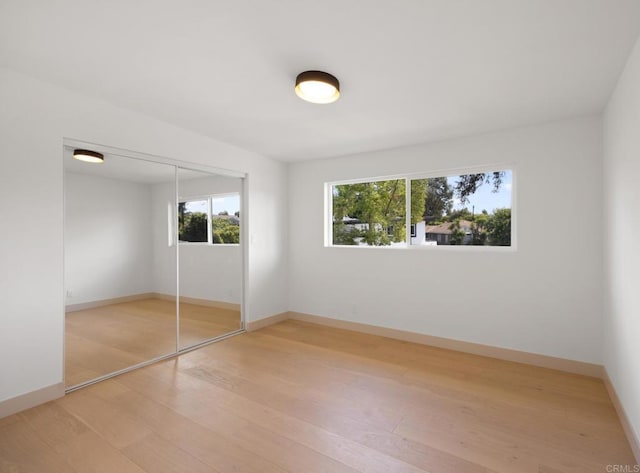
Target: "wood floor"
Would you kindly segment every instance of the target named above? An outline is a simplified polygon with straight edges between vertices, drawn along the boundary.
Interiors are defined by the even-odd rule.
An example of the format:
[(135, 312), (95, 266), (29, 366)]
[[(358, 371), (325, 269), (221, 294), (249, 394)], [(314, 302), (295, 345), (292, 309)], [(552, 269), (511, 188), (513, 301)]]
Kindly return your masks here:
[[(66, 386), (70, 387), (106, 374), (152, 359), (175, 352), (176, 346), (176, 313), (175, 302), (161, 299), (144, 299), (135, 301), (108, 305), (96, 308), (66, 313), (65, 360)], [(182, 348), (240, 329), (240, 312), (236, 310), (185, 303), (180, 302), (180, 344)]]
[(365, 473), (604, 473), (608, 465), (634, 465), (632, 454), (601, 380), (294, 321), (288, 321), (250, 333), (240, 335), (189, 353), (75, 392), (60, 400), (0, 420), (0, 472), (193, 472), (307, 473), (312, 472)]

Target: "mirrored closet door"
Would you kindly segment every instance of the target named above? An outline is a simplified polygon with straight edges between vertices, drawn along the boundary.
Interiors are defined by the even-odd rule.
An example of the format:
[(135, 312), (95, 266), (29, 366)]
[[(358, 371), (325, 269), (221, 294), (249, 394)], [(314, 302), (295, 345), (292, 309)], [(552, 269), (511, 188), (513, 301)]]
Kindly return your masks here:
[(64, 151), (65, 246), (65, 383), (69, 390), (203, 344), (242, 329), (243, 253), (240, 245), (242, 178), (198, 170), (188, 170), (176, 164), (129, 156), (125, 152), (100, 152), (101, 158), (87, 163), (73, 158), (77, 147), (66, 145)]
[(241, 328), (242, 262), (240, 217), (242, 188), (242, 179), (187, 169), (178, 168), (179, 305), (180, 349), (187, 348)]

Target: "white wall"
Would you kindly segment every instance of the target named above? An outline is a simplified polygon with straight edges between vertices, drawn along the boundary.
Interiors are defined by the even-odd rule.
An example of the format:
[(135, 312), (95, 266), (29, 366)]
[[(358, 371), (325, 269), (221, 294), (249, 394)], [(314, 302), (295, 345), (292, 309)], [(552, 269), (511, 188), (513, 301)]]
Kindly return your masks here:
[(2, 244), (0, 248), (0, 401), (62, 382), (64, 313), (63, 281), (63, 170), (62, 163), (63, 137), (67, 137), (197, 163), (248, 172), (249, 210), (249, 253), (247, 262), (249, 295), (246, 306), (247, 320), (251, 321), (287, 310), (286, 289), (287, 234), (286, 229), (286, 165), (169, 125), (157, 120), (0, 68), (0, 208)]
[[(180, 296), (240, 304), (242, 295), (242, 250), (240, 245), (183, 244), (179, 244), (180, 278)], [(168, 233), (168, 203), (175, 201), (175, 183), (153, 185), (153, 202), (154, 252), (153, 256), (154, 292), (175, 295), (175, 246), (169, 246)], [(236, 192), (242, 193), (241, 179), (221, 176), (190, 179), (179, 179), (179, 194), (181, 198), (195, 197)]]
[[(601, 329), (602, 320), (601, 279), (602, 264), (601, 183), (601, 122), (598, 117), (579, 119), (424, 145), (332, 159), (301, 162), (290, 166), (290, 248), (289, 269), (291, 310), (334, 318), (594, 363), (602, 362)], [(449, 169), (500, 162), (516, 164), (516, 183), (517, 251), (501, 251), (472, 248), (432, 248), (396, 249), (323, 247), (323, 184), (327, 181)]]
[(75, 304), (151, 292), (153, 291), (152, 265), (151, 185), (67, 172), (64, 179), (65, 195), (65, 276), (66, 304)]
[(638, 40), (606, 110), (604, 124), (604, 186), (605, 190), (604, 225), (606, 231), (605, 242), (605, 305), (604, 360), (606, 369), (635, 432), (636, 439), (640, 439), (640, 242), (640, 187), (639, 183), (640, 173), (640, 40)]

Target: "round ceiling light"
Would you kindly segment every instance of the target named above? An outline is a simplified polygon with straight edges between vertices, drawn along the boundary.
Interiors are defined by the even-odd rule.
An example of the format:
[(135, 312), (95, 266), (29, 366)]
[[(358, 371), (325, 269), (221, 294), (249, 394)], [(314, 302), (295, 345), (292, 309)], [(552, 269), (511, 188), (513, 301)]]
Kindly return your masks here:
[(340, 94), (339, 82), (337, 78), (328, 73), (320, 71), (306, 71), (299, 74), (296, 79), (295, 91), (297, 96), (308, 102), (319, 104), (326, 104), (334, 102), (339, 98)]
[(73, 155), (74, 158), (84, 162), (93, 163), (104, 163), (104, 155), (100, 153), (93, 151), (81, 149), (75, 149)]

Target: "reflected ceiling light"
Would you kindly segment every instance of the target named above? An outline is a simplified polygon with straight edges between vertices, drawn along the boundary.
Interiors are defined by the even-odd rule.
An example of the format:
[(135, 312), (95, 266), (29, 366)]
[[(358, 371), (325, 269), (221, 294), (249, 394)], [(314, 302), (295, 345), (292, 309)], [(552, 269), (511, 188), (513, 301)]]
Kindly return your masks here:
[(93, 151), (81, 149), (75, 149), (73, 155), (74, 158), (84, 162), (93, 163), (104, 163), (104, 155), (100, 153)]
[(295, 91), (298, 96), (302, 99), (309, 102), (319, 104), (326, 104), (334, 102), (338, 99), (340, 95), (338, 79), (332, 75), (328, 73), (320, 71), (306, 71), (299, 74), (296, 79)]

